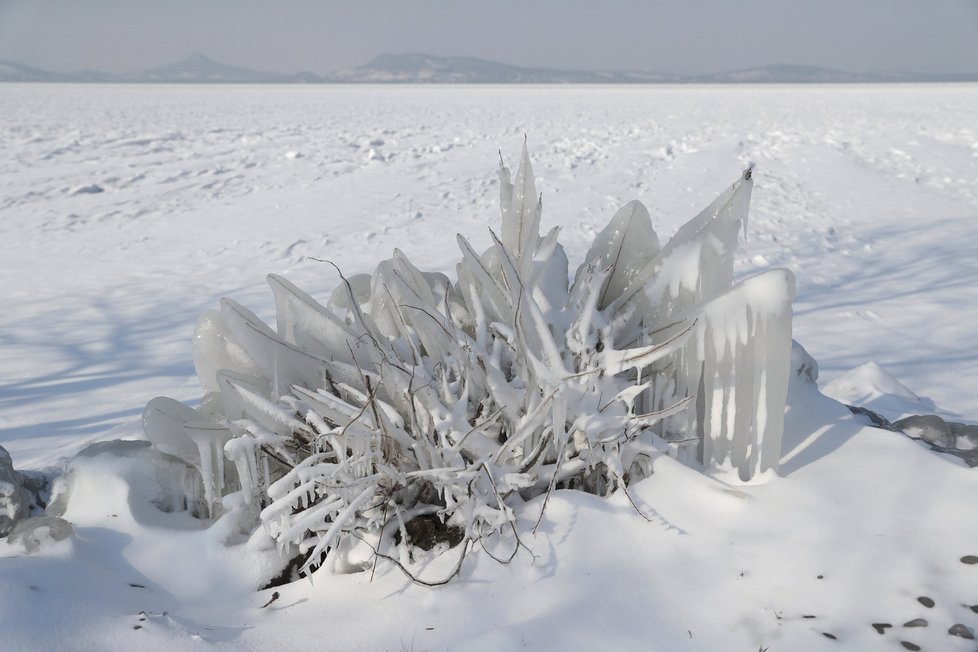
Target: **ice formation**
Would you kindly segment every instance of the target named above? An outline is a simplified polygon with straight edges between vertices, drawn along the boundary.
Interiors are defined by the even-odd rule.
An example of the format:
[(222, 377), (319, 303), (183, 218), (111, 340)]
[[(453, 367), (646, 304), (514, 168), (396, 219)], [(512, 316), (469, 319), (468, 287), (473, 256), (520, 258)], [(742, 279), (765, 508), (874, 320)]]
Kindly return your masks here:
[(73, 535), (73, 526), (62, 518), (51, 516), (27, 517), (17, 522), (9, 534), (8, 543), (22, 546), (25, 553), (30, 554), (34, 553), (47, 543), (52, 542), (64, 541)]
[(200, 474), (195, 466), (144, 441), (110, 440), (91, 444), (80, 451), (67, 463), (64, 474), (56, 479), (45, 512), (46, 516), (62, 518), (71, 522), (77, 516), (94, 509), (100, 514), (113, 499), (127, 502), (126, 510), (138, 521), (148, 523), (159, 520), (159, 514), (181, 513), (191, 520), (193, 516), (204, 518), (208, 516)]
[(14, 470), (11, 457), (4, 448), (0, 446), (0, 537), (7, 536), (13, 529), (17, 521), (28, 516), (30, 512), (30, 496), (23, 486), (19, 474)]
[(638, 201), (625, 205), (597, 237), (570, 283), (567, 257), (554, 230), (539, 236), (542, 206), (525, 149), (514, 181), (505, 165), (500, 167), (502, 227), (489, 250), (478, 254), (461, 234), (457, 280), (418, 269), (398, 250), (370, 276), (345, 277), (324, 306), (280, 276), (269, 276), (278, 315), (275, 330), (230, 298), (199, 320), (193, 343), (194, 362), (206, 394), (196, 410), (164, 397), (151, 400), (143, 417), (147, 436), (156, 447), (199, 470), (210, 516), (218, 517), (226, 503), (244, 504), (280, 545), (302, 555), (306, 572), (332, 559), (334, 569), (360, 568), (354, 549), (390, 550), (395, 531), (403, 542), (406, 522), (433, 513), (464, 532), (464, 547), (513, 524), (513, 502), (568, 487), (606, 495), (648, 475), (655, 455), (684, 452), (689, 462), (711, 472), (731, 472), (746, 481), (778, 465), (789, 366), (793, 277), (788, 270), (773, 270), (733, 286), (733, 259), (740, 231), (745, 228), (752, 181), (749, 170), (661, 248), (646, 209)]

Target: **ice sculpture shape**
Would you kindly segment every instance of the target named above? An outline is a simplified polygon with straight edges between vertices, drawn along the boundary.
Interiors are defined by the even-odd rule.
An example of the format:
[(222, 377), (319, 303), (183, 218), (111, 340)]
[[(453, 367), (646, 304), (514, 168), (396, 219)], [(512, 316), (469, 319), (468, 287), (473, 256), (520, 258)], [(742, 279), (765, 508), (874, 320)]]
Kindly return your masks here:
[(625, 205), (598, 236), (570, 282), (568, 261), (555, 229), (540, 237), (542, 202), (536, 194), (531, 163), (525, 147), (514, 183), (504, 164), (499, 171), (502, 227), (481, 255), (460, 235), (457, 280), (419, 270), (398, 250), (371, 275), (343, 278), (325, 306), (280, 276), (269, 276), (278, 315), (274, 330), (230, 298), (200, 320), (194, 340), (194, 361), (207, 395), (197, 411), (159, 397), (148, 404), (144, 421), (151, 442), (199, 468), (211, 513), (218, 513), (221, 493), (241, 487), (243, 503), (280, 544), (303, 556), (306, 573), (332, 559), (334, 569), (358, 568), (356, 549), (365, 540), (372, 551), (388, 550), (411, 517), (435, 513), (464, 532), (463, 548), (513, 523), (512, 502), (568, 487), (606, 495), (650, 474), (653, 457), (675, 451), (677, 442), (696, 441), (694, 465), (746, 481), (778, 465), (791, 343), (792, 274), (776, 269), (733, 285), (733, 259), (740, 231), (745, 228), (752, 181), (749, 170), (661, 248), (647, 210), (637, 201)]

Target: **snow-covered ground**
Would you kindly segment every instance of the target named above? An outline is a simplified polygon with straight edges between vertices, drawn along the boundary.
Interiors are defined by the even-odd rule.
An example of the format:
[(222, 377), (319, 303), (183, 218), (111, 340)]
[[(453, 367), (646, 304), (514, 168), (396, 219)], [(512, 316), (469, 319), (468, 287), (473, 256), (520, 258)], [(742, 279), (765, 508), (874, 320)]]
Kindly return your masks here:
[[(895, 418), (915, 411), (978, 424), (978, 86), (551, 87), (93, 86), (4, 84), (0, 97), (0, 441), (19, 469), (59, 474), (67, 459), (91, 441), (142, 437), (139, 418), (146, 401), (161, 394), (192, 402), (200, 395), (189, 352), (196, 317), (228, 295), (269, 319), (275, 308), (263, 275), (276, 271), (321, 298), (339, 281), (326, 258), (348, 273), (369, 272), (397, 246), (420, 267), (453, 275), (458, 231), (483, 250), (498, 219), (497, 151), (514, 166), (525, 133), (544, 200), (543, 229), (559, 223), (573, 266), (619, 205), (636, 198), (646, 203), (663, 241), (753, 163), (756, 186), (738, 275), (784, 265), (796, 273), (795, 336), (819, 362), (827, 393)], [(898, 435), (865, 427), (843, 407), (797, 383), (790, 399), (782, 478), (731, 490), (665, 458), (633, 494), (652, 522), (638, 516), (623, 496), (606, 500), (562, 491), (551, 500), (543, 528), (509, 567), (476, 554), (453, 585), (433, 590), (410, 585), (398, 570), (380, 565), (375, 575), (327, 576), (283, 588), (273, 605), (250, 584), (256, 551), (244, 545), (226, 548), (186, 519), (148, 514), (121, 484), (106, 481), (103, 496), (69, 512), (77, 531), (72, 541), (0, 564), (0, 640), (11, 649), (152, 649), (224, 646), (230, 649), (692, 649), (715, 650), (899, 649), (904, 640), (929, 649), (974, 650), (976, 643), (946, 634), (953, 623), (977, 629), (978, 569), (958, 559), (978, 552), (977, 472)], [(917, 616), (929, 620), (927, 628), (902, 627)], [(529, 504), (525, 518), (534, 522), (540, 503)], [(919, 595), (937, 601), (931, 610), (916, 602)], [(893, 624), (877, 635), (872, 623)]]

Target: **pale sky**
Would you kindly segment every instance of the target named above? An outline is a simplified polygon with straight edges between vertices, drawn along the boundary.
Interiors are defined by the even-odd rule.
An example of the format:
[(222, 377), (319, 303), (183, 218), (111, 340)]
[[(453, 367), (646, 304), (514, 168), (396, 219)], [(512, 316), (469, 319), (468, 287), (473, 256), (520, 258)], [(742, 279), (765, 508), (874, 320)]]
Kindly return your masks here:
[(324, 72), (361, 65), (381, 53), (421, 52), (438, 55), (466, 55), (525, 66), (576, 69), (629, 69), (689, 74), (713, 72), (778, 63), (813, 65), (856, 72), (886, 69), (922, 73), (978, 73), (978, 0), (520, 0), (365, 0), (344, 2), (319, 0), (0, 0), (0, 59), (58, 71), (89, 69), (122, 72), (161, 66), (199, 52), (228, 64), (281, 72)]

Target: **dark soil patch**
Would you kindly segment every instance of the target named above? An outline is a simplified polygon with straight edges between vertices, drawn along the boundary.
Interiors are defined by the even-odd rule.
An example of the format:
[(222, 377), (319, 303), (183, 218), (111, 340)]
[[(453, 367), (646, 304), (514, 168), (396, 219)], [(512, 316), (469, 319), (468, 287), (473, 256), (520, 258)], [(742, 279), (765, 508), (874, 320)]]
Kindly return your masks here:
[(276, 576), (270, 579), (260, 590), (264, 590), (283, 586), (301, 579), (300, 570), (308, 557), (307, 555), (298, 555), (290, 560), (282, 571)]
[[(430, 551), (440, 543), (447, 543), (449, 547), (453, 547), (461, 543), (464, 538), (464, 532), (460, 527), (444, 524), (436, 514), (427, 514), (416, 517), (405, 524), (405, 528), (408, 544), (426, 551)], [(397, 544), (401, 544), (401, 534), (399, 530), (393, 535)]]

